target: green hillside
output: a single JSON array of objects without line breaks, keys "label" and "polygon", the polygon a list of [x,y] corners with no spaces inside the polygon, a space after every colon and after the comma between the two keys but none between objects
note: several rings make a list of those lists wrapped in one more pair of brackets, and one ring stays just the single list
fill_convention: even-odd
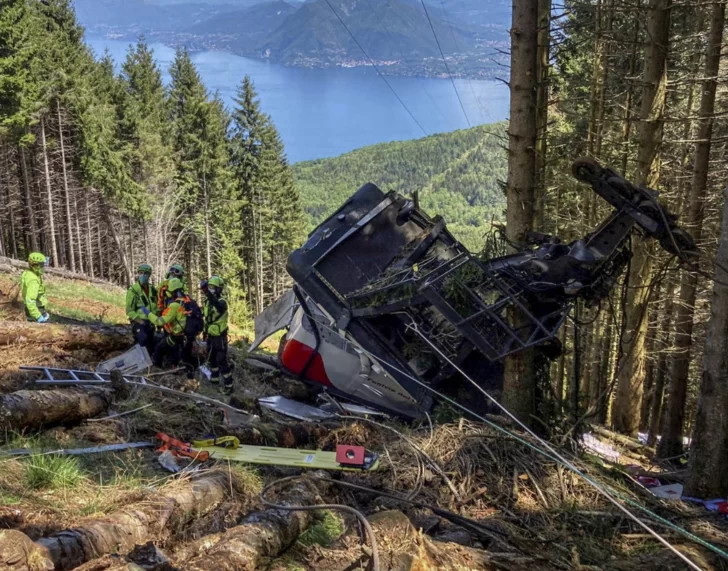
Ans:
[{"label": "green hillside", "polygon": [[438,214],[444,216],[451,231],[471,249],[479,251],[484,233],[489,229],[491,220],[503,221],[505,201],[499,182],[506,180],[507,160],[503,145],[505,123],[496,123],[404,142],[385,143],[359,149],[338,157],[298,163],[294,167],[295,180],[309,219],[309,230],[334,211],[365,182],[373,182],[385,190],[395,190],[407,196],[419,189],[422,207],[431,215]]}]

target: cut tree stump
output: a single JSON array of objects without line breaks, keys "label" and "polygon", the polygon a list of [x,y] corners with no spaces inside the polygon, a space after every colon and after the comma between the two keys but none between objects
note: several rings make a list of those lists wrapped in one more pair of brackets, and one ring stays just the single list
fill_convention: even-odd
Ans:
[{"label": "cut tree stump", "polygon": [[129,328],[123,327],[116,327],[97,324],[81,325],[68,325],[62,324],[0,321],[0,346],[20,346],[29,344],[40,345],[53,345],[67,350],[84,349],[91,349],[101,352],[108,352],[131,347],[132,339]]},{"label": "cut tree stump", "polygon": [[225,499],[230,483],[227,475],[221,472],[213,472],[197,479],[179,481],[156,496],[121,509],[103,518],[90,520],[76,527],[61,531],[37,541],[38,545],[47,550],[57,570],[68,570],[76,568],[86,562],[107,554],[125,554],[139,544],[143,544],[160,536],[165,529],[178,529],[192,520],[208,513],[220,505]]},{"label": "cut tree stump", "polygon": [[[268,509],[263,511],[248,514],[239,525],[214,538],[202,546],[201,552],[191,553],[191,557],[182,564],[176,562],[176,567],[188,571],[251,571],[264,565],[291,546],[313,521],[315,511],[291,511],[275,509]],[[311,505],[316,503],[317,494],[311,485],[307,485],[305,481],[300,480],[285,489],[274,501],[282,505]],[[317,482],[318,487],[323,484]]]},{"label": "cut tree stump", "polygon": [[36,429],[45,426],[76,423],[106,411],[111,401],[110,392],[100,389],[88,389],[69,388],[58,390],[22,390],[0,396],[0,430]]}]

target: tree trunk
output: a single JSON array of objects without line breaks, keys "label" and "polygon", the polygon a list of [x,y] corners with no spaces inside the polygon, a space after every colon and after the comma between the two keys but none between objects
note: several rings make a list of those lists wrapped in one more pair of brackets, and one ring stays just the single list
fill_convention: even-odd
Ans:
[{"label": "tree trunk", "polygon": [[[26,219],[27,217],[28,225],[27,230],[30,234],[29,238],[31,250],[38,251],[38,243],[37,228],[34,216],[30,187],[28,169],[24,148],[20,146],[20,153],[21,159],[20,163],[24,188]],[[26,239],[26,248],[28,243]]]},{"label": "tree trunk", "polygon": [[[510,109],[507,194],[507,238],[512,244],[524,244],[528,233],[532,228],[534,216],[534,190],[536,179],[536,163],[535,158],[537,122],[536,102],[538,31],[538,3],[532,0],[513,0],[511,39]],[[535,371],[532,351],[527,350],[506,358],[505,363],[503,401],[505,407],[523,422],[530,423],[535,410]],[[517,325],[510,315],[511,325]]]},{"label": "tree trunk", "polygon": [[88,192],[85,198],[86,229],[86,243],[88,266],[88,271],[91,277],[94,278],[94,262],[92,250],[92,238],[91,221],[89,203],[90,197]]},{"label": "tree trunk", "polygon": [[[91,278],[85,275],[71,272],[66,270],[54,268],[45,268],[45,274],[53,276],[58,276],[63,278],[107,285],[111,284],[107,281]],[[28,268],[28,262],[10,258],[0,257],[0,264],[23,270]]]},{"label": "tree trunk", "polygon": [[152,497],[115,512],[104,518],[91,520],[74,528],[61,531],[37,541],[38,545],[45,547],[58,570],[73,569],[91,559],[110,553],[126,553],[138,544],[142,544],[159,536],[164,529],[180,526],[213,510],[224,501],[231,484],[227,476],[220,472],[214,472],[193,480],[178,480],[164,494],[155,493]]},{"label": "tree trunk", "polygon": [[74,248],[73,221],[71,216],[70,197],[67,174],[62,120],[60,103],[58,100],[57,105],[57,109],[60,149],[61,153],[62,174],[63,178],[65,200],[66,220],[68,231],[68,248],[71,269],[74,273],[76,270],[76,262]]},{"label": "tree trunk", "polygon": [[41,128],[41,142],[44,165],[44,171],[46,191],[46,197],[49,220],[50,254],[51,258],[51,262],[54,267],[58,267],[58,251],[55,232],[55,225],[53,205],[53,199],[50,176],[49,164],[47,150],[45,128],[45,122],[42,117],[40,122]]},{"label": "tree trunk", "polygon": [[[615,430],[634,436],[638,432],[640,407],[643,394],[645,373],[645,340],[647,328],[647,305],[650,292],[649,284],[652,272],[652,259],[645,241],[635,241],[630,268],[626,310],[626,339],[622,339],[622,359],[618,366],[617,392],[613,412],[613,425]],[[655,187],[659,179],[660,149],[662,140],[667,79],[667,55],[669,39],[671,0],[650,0],[647,21],[647,33],[649,40],[645,53],[639,146],[635,183]]]},{"label": "tree trunk", "polygon": [[655,367],[655,378],[653,391],[651,396],[648,431],[648,438],[647,442],[650,447],[655,445],[657,435],[660,429],[660,420],[662,416],[662,407],[666,375],[668,350],[671,327],[675,304],[673,299],[675,287],[675,283],[670,279],[666,294],[667,306],[661,324],[658,343],[659,343],[659,353]]},{"label": "tree trunk", "polygon": [[205,173],[203,173],[204,201],[204,205],[205,211],[204,215],[205,219],[205,236],[206,258],[206,269],[208,277],[212,275],[211,235],[210,231],[209,212],[209,199],[206,178]]},{"label": "tree trunk", "polygon": [[[686,224],[696,243],[700,244],[702,237],[705,195],[707,184],[712,137],[717,83],[725,18],[725,3],[721,2],[713,6],[706,57],[701,97],[693,173]],[[685,410],[688,382],[698,275],[695,271],[699,262],[694,262],[695,266],[683,272],[676,320],[675,346],[676,352],[673,358],[664,429],[658,448],[658,456],[665,458],[674,456],[682,453]]]},{"label": "tree trunk", "polygon": [[47,550],[35,543],[26,535],[20,531],[12,529],[5,529],[0,532],[0,567],[6,571],[51,571],[55,568]]},{"label": "tree trunk", "polygon": [[109,392],[101,390],[88,390],[70,388],[58,390],[23,390],[0,396],[0,429],[10,431],[33,430],[59,424],[72,424],[95,416],[105,411],[109,404]]},{"label": "tree trunk", "polygon": [[77,249],[78,271],[84,274],[85,268],[83,257],[83,246],[80,222],[81,214],[79,211],[78,206],[77,193],[74,193],[74,201],[73,210],[75,214],[75,233],[74,240],[76,243]]},{"label": "tree trunk", "polygon": [[329,429],[324,426],[313,423],[296,423],[283,425],[263,424],[255,426],[229,427],[230,426],[220,427],[225,433],[238,437],[241,443],[249,445],[268,446],[274,446],[288,448],[305,447],[310,446],[319,447],[319,440],[328,435]]},{"label": "tree trunk", "polygon": [[[314,511],[291,511],[275,509],[267,509],[260,512],[248,514],[239,525],[227,530],[214,545],[208,546],[204,553],[194,555],[183,564],[176,566],[189,571],[252,571],[264,566],[292,545],[314,520]],[[317,491],[310,481],[299,480],[284,491],[274,502],[283,505],[311,505],[316,503]]]},{"label": "tree trunk", "polygon": [[536,125],[537,134],[535,156],[535,173],[536,179],[534,215],[534,226],[536,230],[542,231],[544,226],[544,206],[547,187],[546,176],[547,134],[549,103],[549,81],[551,0],[538,0],[538,26],[537,49],[537,95],[536,108],[537,112]]},{"label": "tree trunk", "polygon": [[[627,176],[627,165],[630,152],[630,139],[632,128],[632,112],[634,93],[633,81],[628,82],[624,106],[624,116],[622,130],[622,138],[621,171],[623,176]],[[637,68],[637,52],[642,22],[640,17],[634,17],[634,30],[632,40],[632,49],[630,57],[629,74],[629,78],[634,78]],[[642,0],[637,0],[636,13],[641,10]]]},{"label": "tree trunk", "polygon": [[102,203],[101,208],[110,233],[116,246],[127,281],[127,286],[133,283],[133,276],[131,268],[125,252],[125,249],[117,232],[109,212],[110,208],[105,204]]},{"label": "tree trunk", "polygon": [[[728,188],[725,190],[720,242],[717,254],[710,319],[707,325],[703,371],[692,443],[688,476],[685,491],[687,495],[703,498],[725,497],[728,491],[728,398],[728,309],[728,273],[725,269],[728,265]],[[714,9],[723,8],[725,4],[717,4]]]},{"label": "tree trunk", "polygon": [[20,350],[23,345],[54,345],[68,350],[88,348],[92,348],[100,352],[104,351],[109,352],[116,350],[128,348],[132,342],[129,330],[124,327],[116,327],[101,325],[64,325],[48,323],[42,324],[26,322],[0,321],[0,347],[12,345]]}]

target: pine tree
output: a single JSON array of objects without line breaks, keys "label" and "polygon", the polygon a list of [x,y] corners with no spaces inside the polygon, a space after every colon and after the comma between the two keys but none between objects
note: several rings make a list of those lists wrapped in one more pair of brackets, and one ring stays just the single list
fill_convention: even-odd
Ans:
[{"label": "pine tree", "polygon": [[[538,3],[533,0],[513,0],[513,23],[511,33],[511,119],[508,130],[509,138],[509,150],[507,192],[507,237],[512,244],[525,244],[527,233],[533,229],[536,174],[537,111],[536,90],[538,24]],[[503,397],[505,406],[522,421],[531,423],[531,416],[535,411],[535,398],[536,382],[533,353],[527,350],[507,358],[505,366],[505,381]]]}]

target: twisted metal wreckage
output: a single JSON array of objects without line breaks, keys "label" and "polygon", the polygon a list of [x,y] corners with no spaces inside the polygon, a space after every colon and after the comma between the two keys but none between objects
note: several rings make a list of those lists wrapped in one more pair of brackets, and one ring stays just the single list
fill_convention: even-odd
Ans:
[{"label": "twisted metal wreckage", "polygon": [[685,260],[695,254],[695,243],[658,200],[656,190],[633,185],[614,171],[586,158],[573,162],[574,178],[587,184],[615,209],[594,232],[565,245],[558,237],[531,232],[530,244],[517,253],[488,260],[477,258],[451,235],[441,217],[430,218],[408,199],[394,192],[384,193],[373,184],[366,184],[311,233],[306,243],[289,256],[287,268],[297,285],[256,319],[256,336],[251,351],[274,332],[288,327],[280,345],[276,366],[286,373],[338,396],[405,418],[417,419],[432,408],[434,391],[446,391],[458,382],[458,369],[495,394],[502,386],[502,358],[532,347],[553,345],[558,350],[557,333],[578,298],[594,305],[607,296],[631,258],[630,236],[637,231],[657,240],[666,251]]}]

